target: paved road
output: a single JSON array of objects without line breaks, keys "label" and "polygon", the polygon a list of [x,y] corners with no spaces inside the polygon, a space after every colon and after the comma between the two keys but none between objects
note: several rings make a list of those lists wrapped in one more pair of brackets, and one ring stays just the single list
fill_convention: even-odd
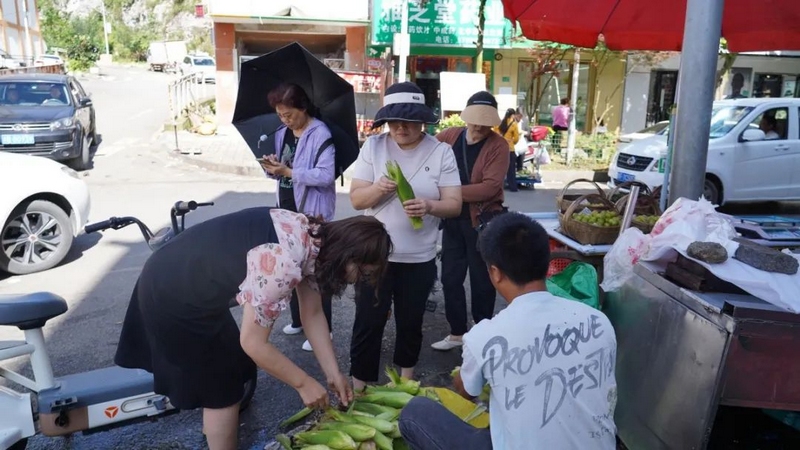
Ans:
[{"label": "paved road", "polygon": [[[216,205],[188,216],[191,223],[250,206],[273,204],[274,184],[263,179],[211,173],[182,164],[168,156],[166,150],[154,143],[154,137],[166,116],[165,92],[168,76],[139,69],[106,69],[106,76],[86,78],[83,82],[87,90],[93,93],[103,143],[99,146],[93,169],[83,174],[91,189],[92,207],[91,220],[95,221],[116,215],[134,215],[155,229],[168,225],[168,209],[177,200],[215,201]],[[131,289],[149,252],[136,228],[79,237],[66,263],[45,273],[19,277],[0,277],[0,293],[21,293],[42,290],[53,291],[68,300],[69,310],[66,314],[49,322],[45,332],[56,376],[108,367],[111,363]],[[51,439],[36,436],[29,444],[30,449],[195,449],[203,447],[199,411],[188,411],[153,423],[139,424],[91,435]],[[261,448],[275,432],[275,424],[301,407],[300,401],[292,389],[262,374],[252,408],[241,417],[241,448]],[[419,371],[430,382],[443,380],[459,359],[459,354],[433,354],[427,345],[446,334],[441,295],[436,295],[440,308],[426,318],[426,340]],[[350,298],[338,299],[334,315],[335,342],[343,370],[347,369],[347,355],[353,312]],[[321,380],[321,374],[312,355],[299,350],[303,337],[288,337],[277,332],[274,341],[284,352]],[[515,209],[536,210],[551,209],[556,190],[517,193],[508,201]],[[354,214],[343,190],[338,199],[337,216],[344,217]],[[386,358],[391,358],[393,328],[387,327]],[[0,339],[19,336],[18,330],[0,329]],[[277,326],[282,327],[288,318],[284,316]]]}]

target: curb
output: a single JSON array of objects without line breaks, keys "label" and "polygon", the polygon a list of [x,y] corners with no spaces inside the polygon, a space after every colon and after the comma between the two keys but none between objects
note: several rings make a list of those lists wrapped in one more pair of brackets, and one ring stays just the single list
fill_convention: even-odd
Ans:
[{"label": "curb", "polygon": [[242,176],[264,178],[264,172],[256,168],[209,162],[199,159],[177,152],[173,149],[166,148],[166,146],[162,145],[165,149],[169,157],[182,162],[186,164],[218,173],[231,174]]}]

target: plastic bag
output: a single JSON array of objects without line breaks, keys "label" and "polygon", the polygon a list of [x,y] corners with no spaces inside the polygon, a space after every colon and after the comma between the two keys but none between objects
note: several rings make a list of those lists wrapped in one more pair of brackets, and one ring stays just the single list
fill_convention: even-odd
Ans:
[{"label": "plastic bag", "polygon": [[551,157],[550,159],[549,153],[546,148],[542,147],[540,152],[538,156],[538,161],[540,165],[546,165],[551,163]]},{"label": "plastic bag", "polygon": [[528,150],[528,145],[529,145],[527,141],[524,137],[520,137],[518,141],[514,146],[515,152],[517,156],[522,156],[526,154]]},{"label": "plastic bag", "polygon": [[618,290],[629,278],[632,274],[633,266],[638,263],[645,251],[651,239],[637,228],[628,228],[619,237],[614,244],[611,249],[604,257],[604,280],[600,286],[604,291],[609,292]]},{"label": "plastic bag", "polygon": [[588,263],[578,262],[573,262],[566,267],[563,271],[547,279],[546,282],[548,292],[559,297],[565,298],[581,302],[599,310],[600,309],[599,294],[597,279],[597,273],[594,267]]},{"label": "plastic bag", "polygon": [[697,201],[680,198],[665,212],[654,226],[650,234],[646,235],[636,228],[629,228],[620,236],[604,258],[604,280],[601,286],[606,292],[617,291],[632,275],[633,266],[639,261],[657,261],[667,259],[674,259],[676,250],[684,253],[689,245],[696,241],[721,243],[732,255],[738,245],[731,239],[737,236],[734,226],[726,217],[716,212],[714,205],[703,198]]}]

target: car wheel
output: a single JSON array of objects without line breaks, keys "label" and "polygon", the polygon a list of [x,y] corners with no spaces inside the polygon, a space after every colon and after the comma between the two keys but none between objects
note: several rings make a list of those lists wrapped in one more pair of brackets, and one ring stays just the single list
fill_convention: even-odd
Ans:
[{"label": "car wheel", "polygon": [[703,194],[706,200],[716,205],[720,205],[721,198],[721,194],[722,190],[718,182],[710,178],[706,178],[704,184],[704,192]]},{"label": "car wheel", "polygon": [[74,169],[78,171],[82,171],[90,169],[92,164],[91,147],[91,136],[84,132],[81,136],[81,152],[80,156],[70,161],[70,166]]},{"label": "car wheel", "polygon": [[54,203],[43,200],[37,200],[21,205],[14,210],[0,231],[0,270],[16,275],[28,274],[42,271],[52,268],[61,262],[67,254],[73,241],[73,228],[71,220],[66,212]]}]

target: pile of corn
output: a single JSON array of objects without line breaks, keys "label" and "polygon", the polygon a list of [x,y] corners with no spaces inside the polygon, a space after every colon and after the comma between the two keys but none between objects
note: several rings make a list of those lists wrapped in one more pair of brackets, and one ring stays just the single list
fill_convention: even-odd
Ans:
[{"label": "pile of corn", "polygon": [[[319,421],[307,431],[300,432],[290,437],[284,434],[276,436],[276,440],[287,450],[400,450],[409,448],[401,437],[397,422],[402,409],[414,396],[424,396],[441,403],[464,420],[476,426],[488,426],[488,415],[483,406],[477,406],[446,389],[427,387],[421,387],[419,382],[402,378],[391,368],[386,372],[392,381],[385,386],[370,386],[362,393],[358,394],[346,412],[331,408],[326,410]],[[313,411],[305,408],[282,423],[282,427],[290,425],[308,416]]]}]

